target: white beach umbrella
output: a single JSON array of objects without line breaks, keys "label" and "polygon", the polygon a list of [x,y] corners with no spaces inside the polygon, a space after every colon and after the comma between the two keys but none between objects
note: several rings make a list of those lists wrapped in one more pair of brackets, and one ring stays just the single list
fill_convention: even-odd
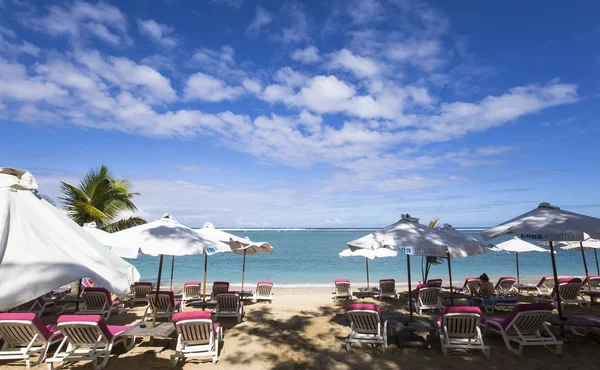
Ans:
[{"label": "white beach umbrella", "polygon": [[0,311],[4,311],[41,296],[56,288],[87,276],[116,294],[125,294],[129,292],[130,285],[139,279],[140,275],[134,267],[106,249],[100,242],[87,233],[61,211],[37,195],[37,181],[28,171],[0,167]]},{"label": "white beach umbrella", "polygon": [[242,238],[236,237],[235,239],[231,238],[227,241],[223,241],[230,246],[232,252],[236,254],[243,255],[242,284],[241,289],[243,292],[244,285],[245,271],[246,259],[246,255],[251,255],[264,252],[273,252],[273,247],[267,242],[253,242],[247,237]]},{"label": "white beach umbrella", "polygon": [[353,241],[346,243],[350,249],[374,249],[385,248],[396,249],[406,254],[407,258],[410,314],[412,319],[412,307],[410,261],[410,255],[425,256],[447,257],[448,261],[450,284],[452,291],[451,258],[466,257],[472,255],[485,253],[485,246],[475,239],[453,229],[448,225],[443,229],[436,229],[420,224],[418,218],[414,218],[407,214],[403,214],[400,221]]},{"label": "white beach umbrella", "polygon": [[[156,286],[157,296],[160,289],[163,261],[164,255],[177,256],[207,254],[214,254],[229,247],[218,241],[204,237],[192,229],[186,226],[181,224],[172,218],[170,214],[166,213],[158,220],[114,233],[113,236],[113,243],[117,246],[130,247],[134,246],[140,249],[142,253],[154,256],[160,256],[157,287]],[[172,260],[171,285],[172,286],[173,269],[174,259]],[[153,320],[153,326],[155,322],[156,310]]]},{"label": "white beach umbrella", "polygon": [[[600,219],[566,211],[544,202],[540,204],[537,208],[494,227],[481,232],[481,234],[486,241],[502,235],[511,234],[518,236],[522,239],[528,239],[538,241],[547,241],[549,245],[555,284],[557,284],[558,278],[554,253],[554,242],[573,241],[583,241],[591,237],[595,239],[600,238]],[[557,294],[558,309],[560,317],[563,317],[560,296],[561,295]]]},{"label": "white beach umbrella", "polygon": [[516,237],[514,238],[496,245],[489,250],[500,252],[504,252],[515,253],[516,263],[517,281],[517,285],[520,285],[519,255],[519,253],[530,252],[544,252],[549,253],[550,251]]},{"label": "white beach umbrella", "polygon": [[[600,275],[600,268],[597,251],[600,249],[600,240],[594,239],[588,239],[582,242],[561,242],[557,243],[557,246],[565,250],[570,250],[575,249],[584,251],[589,250],[594,250],[595,259],[597,270],[597,274]],[[584,264],[586,265],[585,256],[583,253]]]},{"label": "white beach umbrella", "polygon": [[384,248],[380,248],[375,250],[367,249],[355,249],[354,251],[349,248],[339,253],[339,256],[343,258],[352,257],[361,257],[365,258],[366,267],[367,285],[368,289],[370,285],[369,272],[369,266],[368,261],[369,259],[373,260],[376,258],[395,257],[397,254],[397,252],[390,249]]},{"label": "white beach umbrella", "polygon": [[113,234],[112,234],[100,229],[98,229],[95,222],[91,222],[83,224],[83,229],[103,244],[109,250],[117,255],[122,258],[130,258],[134,259],[138,257],[139,252],[139,248],[135,246],[114,246],[113,238]]}]

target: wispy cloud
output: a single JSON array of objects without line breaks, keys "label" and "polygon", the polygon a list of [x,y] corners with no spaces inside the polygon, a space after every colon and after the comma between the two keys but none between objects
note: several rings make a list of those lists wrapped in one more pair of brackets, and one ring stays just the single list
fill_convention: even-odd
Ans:
[{"label": "wispy cloud", "polygon": [[253,20],[250,24],[246,29],[246,35],[255,35],[259,33],[261,29],[269,24],[273,21],[274,17],[273,15],[262,7],[257,5],[255,16]]},{"label": "wispy cloud", "polygon": [[174,47],[178,44],[178,40],[174,35],[174,29],[168,25],[159,23],[151,19],[146,20],[138,19],[137,21],[140,33],[145,36],[149,38],[154,42],[161,46],[168,48]]}]

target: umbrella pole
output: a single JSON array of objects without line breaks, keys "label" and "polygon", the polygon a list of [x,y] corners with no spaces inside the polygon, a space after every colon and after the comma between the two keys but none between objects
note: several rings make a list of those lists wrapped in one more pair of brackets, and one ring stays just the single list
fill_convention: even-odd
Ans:
[{"label": "umbrella pole", "polygon": [[[560,294],[560,290],[558,288],[558,276],[556,267],[556,263],[554,253],[554,249],[553,242],[549,240],[549,245],[550,249],[552,266],[553,270],[553,275],[556,288],[557,307],[560,319],[562,320],[566,320],[566,319],[562,314],[562,306]],[[564,329],[564,326],[561,325],[561,333]]]},{"label": "umbrella pole", "polygon": [[447,252],[448,268],[449,277],[450,289],[451,305],[453,305],[453,297],[452,299],[453,289],[452,275],[451,268],[451,258],[449,252]]},{"label": "umbrella pole", "polygon": [[247,250],[244,250],[243,265],[242,275],[242,279],[241,292],[243,292],[244,286],[244,280],[245,270],[246,258],[246,254]]},{"label": "umbrella pole", "polygon": [[600,268],[598,260],[597,249],[594,248],[595,259],[597,268],[597,274],[600,275]]},{"label": "umbrella pole", "polygon": [[588,269],[582,242],[580,242],[580,248],[583,260],[585,273],[588,286],[588,287],[591,291],[591,284],[589,276]]},{"label": "umbrella pole", "polygon": [[366,266],[367,285],[367,288],[371,287],[370,286],[369,275],[369,271],[368,258],[365,258]]},{"label": "umbrella pole", "polygon": [[408,282],[408,288],[409,308],[409,313],[410,321],[412,321],[413,315],[413,305],[412,296],[411,277],[411,273],[410,256],[411,255],[407,254],[407,262]]},{"label": "umbrella pole", "polygon": [[517,281],[517,286],[518,294],[520,294],[520,276],[519,265],[519,261],[518,252],[515,253],[516,259],[516,263]]},{"label": "umbrella pole", "polygon": [[[163,261],[163,257],[165,257],[161,254],[160,256],[158,276],[156,290],[156,302],[158,302],[158,298],[160,289],[161,277],[162,273]],[[157,313],[156,304],[153,311],[153,315],[152,326],[154,328],[156,323]]]},{"label": "umbrella pole", "polygon": [[207,275],[207,258],[208,256],[205,252],[204,265],[204,276],[203,295],[203,301],[207,300],[206,299],[206,293]]},{"label": "umbrella pole", "polygon": [[173,284],[174,266],[175,256],[172,256],[171,274],[170,277],[170,291],[173,291]]}]

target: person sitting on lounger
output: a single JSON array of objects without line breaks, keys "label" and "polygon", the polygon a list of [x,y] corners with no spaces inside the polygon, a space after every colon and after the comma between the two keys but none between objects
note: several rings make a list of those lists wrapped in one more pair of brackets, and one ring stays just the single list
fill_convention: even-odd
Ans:
[{"label": "person sitting on lounger", "polygon": [[494,294],[494,286],[490,281],[488,276],[485,272],[479,277],[480,281],[480,284],[479,289],[476,295],[482,298],[492,298]]}]

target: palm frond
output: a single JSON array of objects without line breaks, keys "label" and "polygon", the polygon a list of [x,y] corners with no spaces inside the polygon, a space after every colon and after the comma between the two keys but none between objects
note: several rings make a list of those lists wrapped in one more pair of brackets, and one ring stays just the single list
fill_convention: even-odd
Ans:
[{"label": "palm frond", "polygon": [[430,228],[435,228],[439,220],[439,217],[434,217],[434,218],[430,220],[429,225]]},{"label": "palm frond", "polygon": [[126,219],[120,220],[104,226],[103,230],[111,233],[127,229],[136,226],[141,225],[147,223],[143,218],[133,216]]}]

